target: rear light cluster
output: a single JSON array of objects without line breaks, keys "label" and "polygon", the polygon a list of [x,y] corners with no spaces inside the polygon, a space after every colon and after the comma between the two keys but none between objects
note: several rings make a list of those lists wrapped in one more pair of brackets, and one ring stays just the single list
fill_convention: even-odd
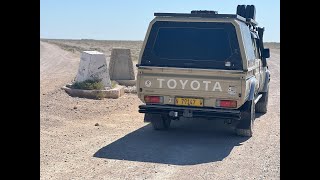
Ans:
[{"label": "rear light cluster", "polygon": [[216,106],[219,107],[234,108],[238,107],[237,106],[237,101],[231,100],[217,100],[216,102]]},{"label": "rear light cluster", "polygon": [[145,103],[163,103],[163,96],[144,96]]}]

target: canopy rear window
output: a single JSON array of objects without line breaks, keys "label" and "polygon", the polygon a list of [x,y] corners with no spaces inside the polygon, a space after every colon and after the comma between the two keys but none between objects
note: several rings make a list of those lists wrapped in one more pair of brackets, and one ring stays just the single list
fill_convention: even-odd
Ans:
[{"label": "canopy rear window", "polygon": [[[226,69],[242,69],[241,57],[235,29],[231,23],[186,22],[164,22],[160,21],[155,23],[152,28],[142,58],[141,65],[154,66],[193,68]],[[230,66],[226,66],[226,62],[230,62]]]}]

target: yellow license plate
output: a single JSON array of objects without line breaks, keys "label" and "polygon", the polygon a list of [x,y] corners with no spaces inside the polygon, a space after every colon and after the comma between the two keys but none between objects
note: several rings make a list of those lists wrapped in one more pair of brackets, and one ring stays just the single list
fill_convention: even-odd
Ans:
[{"label": "yellow license plate", "polygon": [[175,105],[188,106],[195,106],[202,107],[203,105],[203,99],[197,98],[184,98],[179,97],[175,98]]}]

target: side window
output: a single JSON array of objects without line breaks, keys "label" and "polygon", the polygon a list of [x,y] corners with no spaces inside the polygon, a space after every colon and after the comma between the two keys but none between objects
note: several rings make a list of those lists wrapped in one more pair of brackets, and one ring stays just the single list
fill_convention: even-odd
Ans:
[{"label": "side window", "polygon": [[255,50],[254,53],[255,51],[255,55],[256,59],[260,59],[259,48],[258,47],[258,43],[256,38],[252,38],[253,45]]},{"label": "side window", "polygon": [[255,60],[256,55],[255,54],[255,48],[254,48],[252,39],[251,34],[249,28],[246,24],[242,23],[240,23],[241,32],[244,45],[246,56],[249,61],[251,61]]}]

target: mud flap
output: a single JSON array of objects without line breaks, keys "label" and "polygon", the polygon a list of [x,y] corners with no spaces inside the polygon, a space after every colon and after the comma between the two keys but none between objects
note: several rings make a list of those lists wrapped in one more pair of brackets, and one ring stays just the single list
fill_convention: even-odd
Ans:
[{"label": "mud flap", "polygon": [[[251,124],[251,120],[248,118],[243,118],[245,119],[241,119],[238,124],[237,127],[237,129],[248,129],[249,128]],[[247,117],[248,115],[241,114],[241,117]]]},{"label": "mud flap", "polygon": [[158,119],[159,121],[163,119],[162,118],[161,114],[155,114],[145,113],[144,118],[144,122],[150,122],[155,119]]},{"label": "mud flap", "polygon": [[251,121],[253,117],[250,117],[255,115],[251,112],[251,109],[250,111],[253,101],[249,101],[247,102],[246,103],[241,111],[241,118],[238,124],[237,125],[237,129],[246,129],[250,128],[251,124]]}]

